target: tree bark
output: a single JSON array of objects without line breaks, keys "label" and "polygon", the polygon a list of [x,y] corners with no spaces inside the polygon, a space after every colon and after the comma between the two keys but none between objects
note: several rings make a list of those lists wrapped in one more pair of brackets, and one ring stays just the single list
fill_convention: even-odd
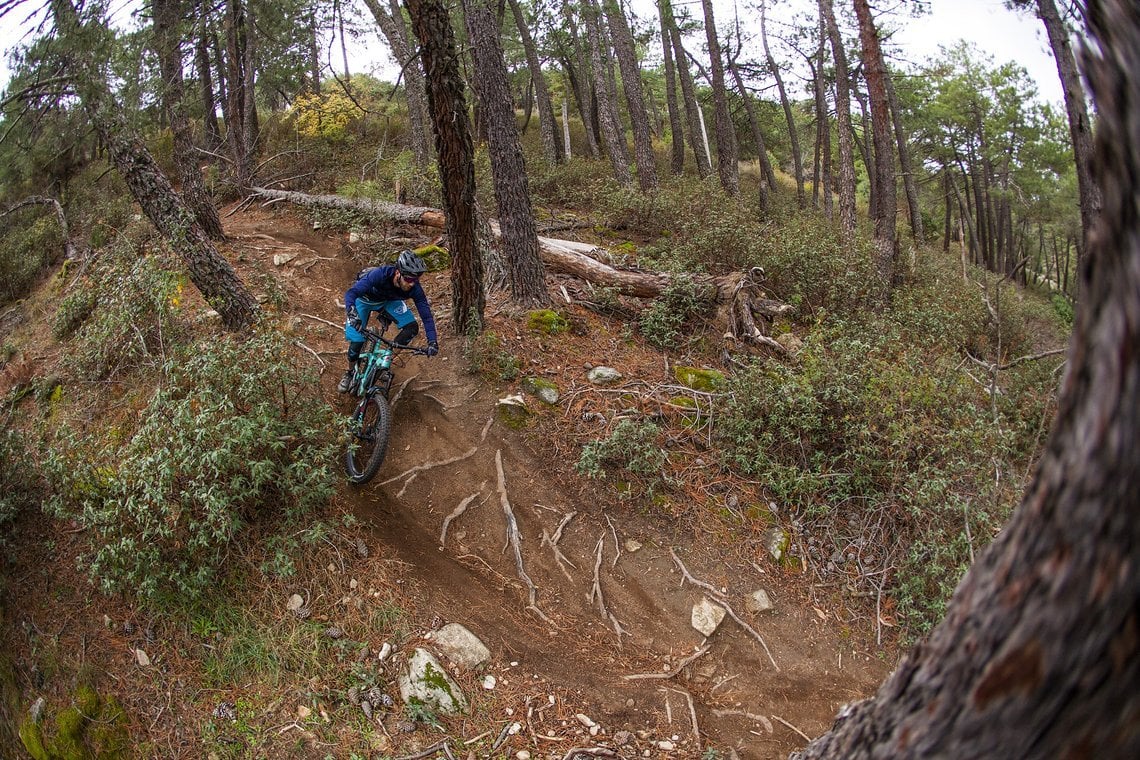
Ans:
[{"label": "tree bark", "polygon": [[896,234],[897,192],[895,178],[894,146],[887,85],[888,74],[880,45],[878,32],[867,0],[854,0],[854,6],[859,25],[859,31],[872,118],[872,136],[874,147],[874,164],[872,168],[876,177],[876,202],[870,211],[875,229],[875,242],[877,253],[876,267],[884,293],[888,293],[896,283],[899,253]]},{"label": "tree bark", "polygon": [[790,103],[779,67],[771,53],[766,30],[766,3],[762,0],[760,4],[761,24],[760,24],[762,43],[766,61],[776,83],[788,130],[792,153],[794,171],[797,187],[797,203],[799,208],[804,208],[806,204],[805,198],[803,168],[798,133]]},{"label": "tree bark", "polygon": [[252,181],[257,130],[253,88],[255,79],[252,68],[253,58],[254,34],[248,8],[239,0],[227,0],[225,23],[226,40],[227,96],[224,108],[227,141],[230,151],[236,183],[239,188],[247,188]]},{"label": "tree bark", "polygon": [[1092,176],[1092,130],[1079,73],[1073,54],[1069,31],[1060,16],[1054,0],[1037,0],[1038,15],[1046,29],[1060,78],[1073,147],[1077,173],[1082,229],[1087,237],[1100,212],[1102,203],[1100,189]]},{"label": "tree bark", "polygon": [[202,178],[188,118],[185,111],[182,70],[183,64],[180,28],[184,10],[182,0],[152,0],[154,43],[163,81],[162,100],[172,131],[172,152],[181,183],[181,195],[207,236],[214,240],[224,240],[225,236],[219,216]]},{"label": "tree bark", "polygon": [[609,58],[600,21],[600,13],[595,0],[586,0],[583,7],[584,18],[589,44],[594,90],[597,100],[597,114],[601,127],[602,136],[615,178],[620,185],[628,187],[632,182],[628,153],[620,121],[617,116],[616,93],[611,88],[611,79],[609,71]]},{"label": "tree bark", "polygon": [[1008,526],[979,557],[957,589],[942,623],[906,657],[875,697],[845,710],[830,731],[793,758],[1017,757],[1022,758],[1091,757],[1130,758],[1140,756],[1140,560],[1140,468],[1135,467],[1140,455],[1140,217],[1135,200],[1140,191],[1140,81],[1136,76],[1140,46],[1140,9],[1130,0],[1094,0],[1090,4],[1090,31],[1098,44],[1085,58],[1086,71],[1099,111],[1094,168],[1103,192],[1103,209],[1092,231],[1081,272],[1082,294],[1055,421],[1036,475]]},{"label": "tree bark", "polygon": [[217,115],[218,100],[214,92],[209,46],[212,33],[209,23],[209,17],[202,0],[196,0],[195,9],[197,16],[197,32],[195,42],[195,59],[203,110],[204,123],[209,139],[209,148],[215,149],[222,144],[221,130]]},{"label": "tree bark", "polygon": [[464,0],[463,6],[475,69],[474,85],[487,123],[489,152],[503,245],[513,300],[520,305],[529,306],[545,304],[549,299],[545,286],[543,267],[538,255],[537,233],[529,193],[525,164],[499,36],[499,25],[492,9],[485,0]]},{"label": "tree bark", "polygon": [[727,93],[724,72],[724,63],[718,38],[711,0],[701,0],[705,23],[705,31],[711,63],[711,83],[715,107],[715,116],[718,156],[718,172],[722,186],[727,193],[734,196],[739,193],[739,177],[738,154],[734,128],[728,108]]},{"label": "tree bark", "polygon": [[850,110],[850,82],[846,55],[834,14],[832,0],[818,0],[820,12],[826,25],[836,72],[836,111],[839,155],[838,186],[840,230],[844,240],[849,242],[854,238],[856,223],[854,156],[853,152]]},{"label": "tree bark", "polygon": [[693,149],[699,177],[703,179],[710,175],[712,171],[710,158],[707,151],[703,150],[703,130],[701,122],[700,109],[696,99],[695,87],[687,60],[687,54],[683,46],[681,36],[674,17],[670,0],[660,0],[662,9],[667,17],[670,37],[673,47],[674,60],[681,85],[685,106],[686,119],[689,126],[690,143]]},{"label": "tree bark", "polygon": [[474,168],[474,152],[467,112],[464,85],[458,69],[458,56],[448,12],[440,0],[406,0],[414,31],[420,43],[420,54],[426,79],[426,89],[436,143],[436,149],[444,206],[446,227],[452,258],[452,291],[453,323],[459,336],[482,331],[485,308],[483,281],[483,264],[479,249]]},{"label": "tree bark", "polygon": [[645,194],[656,190],[658,183],[651,131],[641,80],[641,75],[636,55],[633,37],[628,23],[616,0],[602,0],[605,13],[622,77],[622,82],[634,143],[634,154],[640,190]]},{"label": "tree bark", "polygon": [[672,45],[669,28],[666,21],[665,8],[669,0],[658,0],[657,5],[663,55],[667,107],[671,134],[671,161],[670,166],[671,174],[678,176],[683,173],[684,161],[684,145],[683,128],[677,96],[677,77],[674,65]]},{"label": "tree bark", "polygon": [[902,113],[893,82],[893,78],[889,74],[885,79],[890,110],[893,123],[899,158],[899,167],[902,173],[904,190],[907,202],[913,238],[919,242],[925,242],[925,234],[912,162],[910,155],[907,132],[902,121]]},{"label": "tree bark", "polygon": [[551,97],[536,46],[518,0],[510,0],[510,5],[523,46],[535,91],[535,98],[539,114],[539,126],[544,156],[549,163],[556,164],[562,162],[562,151],[558,125],[555,119]]}]

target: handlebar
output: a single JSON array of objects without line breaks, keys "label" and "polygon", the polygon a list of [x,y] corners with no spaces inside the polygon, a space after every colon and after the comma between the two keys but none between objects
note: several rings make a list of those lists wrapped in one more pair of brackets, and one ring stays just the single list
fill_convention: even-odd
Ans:
[{"label": "handlebar", "polygon": [[413,355],[429,356],[428,351],[426,347],[415,347],[405,344],[398,344],[386,338],[382,335],[367,328],[364,328],[359,331],[369,340],[386,345],[389,348],[395,351],[409,351]]}]

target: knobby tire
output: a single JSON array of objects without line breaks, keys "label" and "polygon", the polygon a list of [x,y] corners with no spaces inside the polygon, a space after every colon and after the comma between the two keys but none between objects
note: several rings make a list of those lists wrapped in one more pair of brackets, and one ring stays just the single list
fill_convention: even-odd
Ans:
[{"label": "knobby tire", "polygon": [[359,432],[352,430],[348,436],[345,459],[345,467],[349,481],[354,484],[363,484],[372,479],[379,469],[385,456],[391,429],[391,416],[387,401],[381,394],[376,393],[360,402],[353,417],[359,420]]}]

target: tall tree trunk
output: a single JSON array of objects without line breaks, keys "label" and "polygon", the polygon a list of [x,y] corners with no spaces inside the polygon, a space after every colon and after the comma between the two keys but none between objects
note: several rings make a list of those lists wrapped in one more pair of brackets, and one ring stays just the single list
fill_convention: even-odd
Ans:
[{"label": "tall tree trunk", "polygon": [[590,157],[595,160],[602,155],[598,144],[599,136],[591,83],[592,77],[586,46],[578,32],[580,25],[569,0],[562,0],[560,10],[566,28],[569,32],[573,46],[573,56],[572,60],[569,52],[563,55],[563,62],[580,114],[587,141],[587,149]]},{"label": "tall tree trunk", "polygon": [[824,73],[826,69],[826,42],[827,38],[826,23],[821,13],[818,27],[819,41],[817,51],[817,69],[813,84],[816,104],[817,124],[817,142],[821,158],[823,201],[825,217],[830,221],[834,216],[832,187],[833,183],[832,170],[831,125],[826,94],[826,79]]},{"label": "tall tree trunk", "polygon": [[307,33],[309,66],[309,77],[308,90],[314,94],[321,94],[321,68],[320,51],[317,28],[316,7],[315,5],[309,9]]},{"label": "tall tree trunk", "polygon": [[845,709],[832,729],[795,756],[804,760],[818,758],[1018,757],[1023,758],[1091,757],[1128,758],[1140,756],[1136,684],[1140,682],[1140,562],[1136,561],[1140,539],[1140,399],[1140,218],[1135,201],[1140,192],[1140,80],[1136,76],[1136,51],[1140,50],[1140,10],[1132,0],[1091,0],[1090,29],[1098,45],[1086,60],[1086,74],[1098,106],[1094,169],[1103,193],[1103,210],[1089,236],[1087,259],[1081,267],[1082,293],[1056,419],[1035,477],[1008,525],[979,557],[958,587],[942,623],[904,659],[874,698]]},{"label": "tall tree trunk", "polygon": [[441,0],[406,0],[414,31],[420,43],[420,55],[426,79],[426,90],[435,137],[437,158],[442,188],[442,197],[452,260],[452,292],[453,322],[458,335],[466,335],[482,330],[485,308],[482,261],[479,248],[474,169],[474,152],[467,112],[464,84],[459,72],[457,51],[449,16]]},{"label": "tall tree trunk", "polygon": [[628,151],[614,101],[615,93],[610,90],[611,81],[607,65],[608,58],[605,48],[605,39],[602,33],[599,10],[594,0],[587,0],[583,7],[584,18],[589,42],[594,91],[597,101],[597,113],[601,126],[602,135],[610,161],[614,177],[621,186],[629,186],[632,182],[628,156]]},{"label": "tall tree trunk", "polygon": [[657,0],[664,65],[666,97],[671,136],[671,172],[674,176],[683,174],[684,158],[684,144],[683,129],[679,106],[677,100],[677,87],[673,56],[672,44],[668,25],[666,21],[665,8],[670,0]]},{"label": "tall tree trunk", "polygon": [[916,241],[923,242],[925,238],[917,190],[908,142],[907,133],[902,120],[902,115],[892,78],[889,74],[885,79],[899,158],[899,166],[903,176],[903,184],[908,206],[912,235]]},{"label": "tall tree trunk", "polygon": [[826,25],[836,71],[836,108],[839,155],[838,185],[840,230],[844,240],[851,241],[855,235],[856,220],[854,160],[850,111],[850,83],[846,54],[833,11],[832,0],[817,0]]},{"label": "tall tree trunk", "polygon": [[642,87],[640,70],[636,56],[634,40],[628,22],[616,0],[602,0],[604,9],[620,70],[634,144],[634,156],[637,169],[639,186],[642,192],[647,193],[656,190],[658,183],[649,119]]},{"label": "tall tree trunk", "polygon": [[257,130],[254,100],[254,74],[252,70],[254,35],[248,9],[240,0],[227,0],[225,28],[226,34],[227,94],[225,109],[226,135],[231,155],[236,184],[243,189],[249,187],[252,181]]},{"label": "tall tree trunk", "polygon": [[724,72],[724,63],[718,38],[713,11],[712,0],[701,0],[705,23],[705,31],[711,63],[711,83],[715,107],[715,116],[718,156],[718,172],[722,186],[729,195],[737,195],[739,191],[739,177],[738,154],[734,128],[729,111]]},{"label": "tall tree trunk", "polygon": [[201,0],[196,0],[195,9],[197,16],[197,32],[195,36],[195,58],[203,110],[204,125],[209,138],[208,143],[210,149],[215,149],[222,144],[221,130],[217,115],[218,100],[214,91],[209,50],[209,42],[212,34],[209,23],[209,17]]},{"label": "tall tree trunk", "polygon": [[561,142],[550,93],[537,51],[536,46],[518,0],[510,0],[510,5],[523,45],[535,92],[535,99],[539,114],[540,134],[545,158],[550,163],[561,163],[562,157]]},{"label": "tall tree trunk", "polygon": [[766,30],[766,2],[761,0],[760,4],[761,24],[761,35],[766,61],[776,83],[787,125],[792,152],[794,172],[797,185],[797,206],[802,209],[806,206],[802,160],[797,127],[794,118],[792,109],[779,67],[771,53]]},{"label": "tall tree trunk", "polygon": [[427,100],[422,62],[418,59],[398,0],[388,0],[387,5],[381,0],[364,0],[366,5],[388,43],[393,55],[401,65],[408,107],[409,143],[417,167],[427,167],[432,154]]},{"label": "tall tree trunk", "polygon": [[741,95],[743,103],[757,149],[761,173],[759,192],[759,201],[761,210],[766,212],[769,206],[770,194],[775,190],[776,186],[774,171],[769,158],[755,109],[735,61],[729,61],[728,68]]},{"label": "tall tree trunk", "polygon": [[685,107],[686,119],[689,126],[690,143],[693,149],[699,177],[703,179],[711,174],[711,163],[707,151],[702,150],[703,142],[702,138],[703,132],[699,106],[696,99],[695,85],[688,65],[687,54],[683,46],[681,36],[672,12],[671,0],[661,0],[661,6],[667,17],[670,38],[672,42],[674,59],[681,86]]},{"label": "tall tree trunk", "polygon": [[893,129],[890,114],[887,79],[889,78],[879,41],[879,35],[867,0],[854,0],[854,6],[859,25],[859,31],[872,118],[872,131],[874,147],[874,170],[877,188],[876,205],[872,208],[877,254],[876,266],[884,292],[889,292],[898,277],[898,249],[896,228],[897,198],[895,171]]},{"label": "tall tree trunk", "polygon": [[181,183],[181,195],[205,233],[213,240],[223,240],[225,236],[219,216],[202,178],[189,123],[185,110],[182,71],[181,24],[184,9],[181,0],[152,0],[155,48],[163,80],[162,100],[172,131],[172,152]]},{"label": "tall tree trunk", "polygon": [[538,254],[538,240],[528,187],[526,169],[502,50],[499,40],[499,24],[489,0],[464,0],[463,6],[475,69],[474,85],[482,106],[488,129],[488,143],[503,246],[514,301],[525,306],[545,304],[549,299],[544,282],[544,269]]},{"label": "tall tree trunk", "polygon": [[1086,238],[1100,212],[1102,204],[1101,192],[1092,175],[1092,130],[1079,73],[1073,54],[1069,31],[1060,16],[1054,0],[1037,0],[1038,16],[1044,23],[1057,66],[1067,113],[1076,164],[1082,228]]},{"label": "tall tree trunk", "polygon": [[218,252],[162,172],[157,163],[119,110],[91,50],[80,44],[83,31],[79,15],[68,0],[51,0],[50,6],[60,37],[70,39],[68,64],[76,90],[86,112],[108,152],[115,167],[147,217],[187,266],[191,280],[207,301],[220,315],[226,328],[236,330],[247,328],[256,320],[258,306],[227,260]]}]

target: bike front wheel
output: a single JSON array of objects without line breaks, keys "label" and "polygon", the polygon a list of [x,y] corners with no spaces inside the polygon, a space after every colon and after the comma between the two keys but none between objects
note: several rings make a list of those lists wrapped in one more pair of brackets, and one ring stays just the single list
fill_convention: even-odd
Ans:
[{"label": "bike front wheel", "polygon": [[378,471],[385,457],[391,427],[390,410],[386,400],[381,394],[372,394],[361,401],[351,417],[345,456],[345,470],[351,483],[360,484],[368,482]]}]

